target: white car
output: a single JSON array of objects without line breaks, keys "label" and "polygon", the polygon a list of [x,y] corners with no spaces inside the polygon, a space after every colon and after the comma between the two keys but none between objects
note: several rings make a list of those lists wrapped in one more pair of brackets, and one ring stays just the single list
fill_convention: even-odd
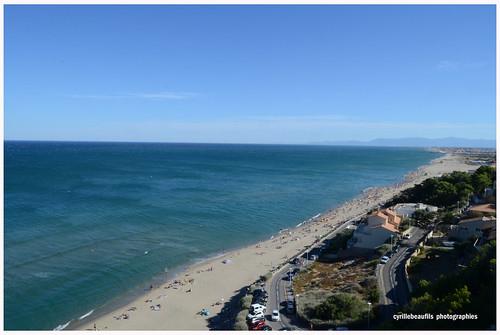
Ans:
[{"label": "white car", "polygon": [[382,264],[386,264],[388,262],[389,258],[390,257],[384,256],[380,259],[380,263]]},{"label": "white car", "polygon": [[253,313],[260,312],[266,312],[266,306],[264,306],[260,304],[253,304],[250,309]]},{"label": "white car", "polygon": [[251,320],[252,319],[259,318],[263,318],[265,317],[263,312],[261,311],[259,312],[257,312],[251,313],[247,315],[247,319]]},{"label": "white car", "polygon": [[272,321],[274,321],[279,322],[280,320],[280,315],[278,310],[273,310],[272,313],[272,318],[271,316]]}]

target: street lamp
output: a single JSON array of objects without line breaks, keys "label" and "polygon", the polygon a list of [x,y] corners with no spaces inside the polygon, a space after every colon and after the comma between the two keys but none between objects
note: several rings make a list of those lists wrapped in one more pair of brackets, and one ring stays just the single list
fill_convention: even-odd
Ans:
[{"label": "street lamp", "polygon": [[366,303],[368,304],[368,329],[370,329],[370,321],[371,307],[372,303],[370,302]]}]

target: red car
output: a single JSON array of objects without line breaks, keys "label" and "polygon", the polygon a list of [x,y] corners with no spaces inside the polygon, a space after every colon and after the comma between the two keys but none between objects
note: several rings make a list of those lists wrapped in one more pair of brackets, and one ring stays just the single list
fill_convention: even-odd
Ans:
[{"label": "red car", "polygon": [[258,330],[263,327],[265,326],[265,320],[260,320],[255,323],[254,323],[249,324],[249,330]]}]

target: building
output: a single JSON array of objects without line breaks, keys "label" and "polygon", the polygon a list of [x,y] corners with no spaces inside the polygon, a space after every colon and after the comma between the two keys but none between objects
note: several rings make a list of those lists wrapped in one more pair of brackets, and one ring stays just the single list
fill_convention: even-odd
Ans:
[{"label": "building", "polygon": [[396,205],[392,208],[395,213],[403,218],[410,217],[414,214],[415,211],[420,210],[424,210],[430,212],[436,212],[438,211],[438,207],[425,204],[421,203],[401,203]]},{"label": "building", "polygon": [[367,219],[368,225],[374,226],[379,225],[384,225],[389,224],[393,226],[397,229],[398,229],[401,222],[401,218],[393,211],[389,209],[384,209],[375,212],[368,216]]},{"label": "building", "polygon": [[359,226],[354,233],[350,244],[357,248],[370,249],[375,249],[391,238],[391,236],[396,237],[399,232],[399,226],[401,222],[401,218],[394,212],[388,209],[385,209],[371,214],[367,218],[367,223]]},{"label": "building", "polygon": [[496,230],[496,218],[492,216],[490,217],[483,216],[483,217],[472,218],[459,221],[457,225],[451,226],[448,236],[450,239],[454,239],[459,241],[463,241],[472,238],[479,238],[483,236],[483,232],[489,230],[493,228]]},{"label": "building", "polygon": [[468,209],[468,213],[473,216],[496,216],[496,205],[494,204],[483,204],[479,205],[472,206]]}]

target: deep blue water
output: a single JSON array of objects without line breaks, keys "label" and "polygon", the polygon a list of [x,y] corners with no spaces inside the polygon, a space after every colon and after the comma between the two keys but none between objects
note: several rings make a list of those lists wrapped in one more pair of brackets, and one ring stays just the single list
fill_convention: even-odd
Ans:
[{"label": "deep blue water", "polygon": [[81,315],[134,288],[147,286],[155,275],[216,253],[267,238],[282,228],[289,227],[356,196],[367,187],[391,184],[401,180],[406,173],[438,156],[438,154],[418,149],[311,146],[182,144],[115,143],[5,142],[5,219],[4,223],[5,267],[5,329],[51,329]]}]

